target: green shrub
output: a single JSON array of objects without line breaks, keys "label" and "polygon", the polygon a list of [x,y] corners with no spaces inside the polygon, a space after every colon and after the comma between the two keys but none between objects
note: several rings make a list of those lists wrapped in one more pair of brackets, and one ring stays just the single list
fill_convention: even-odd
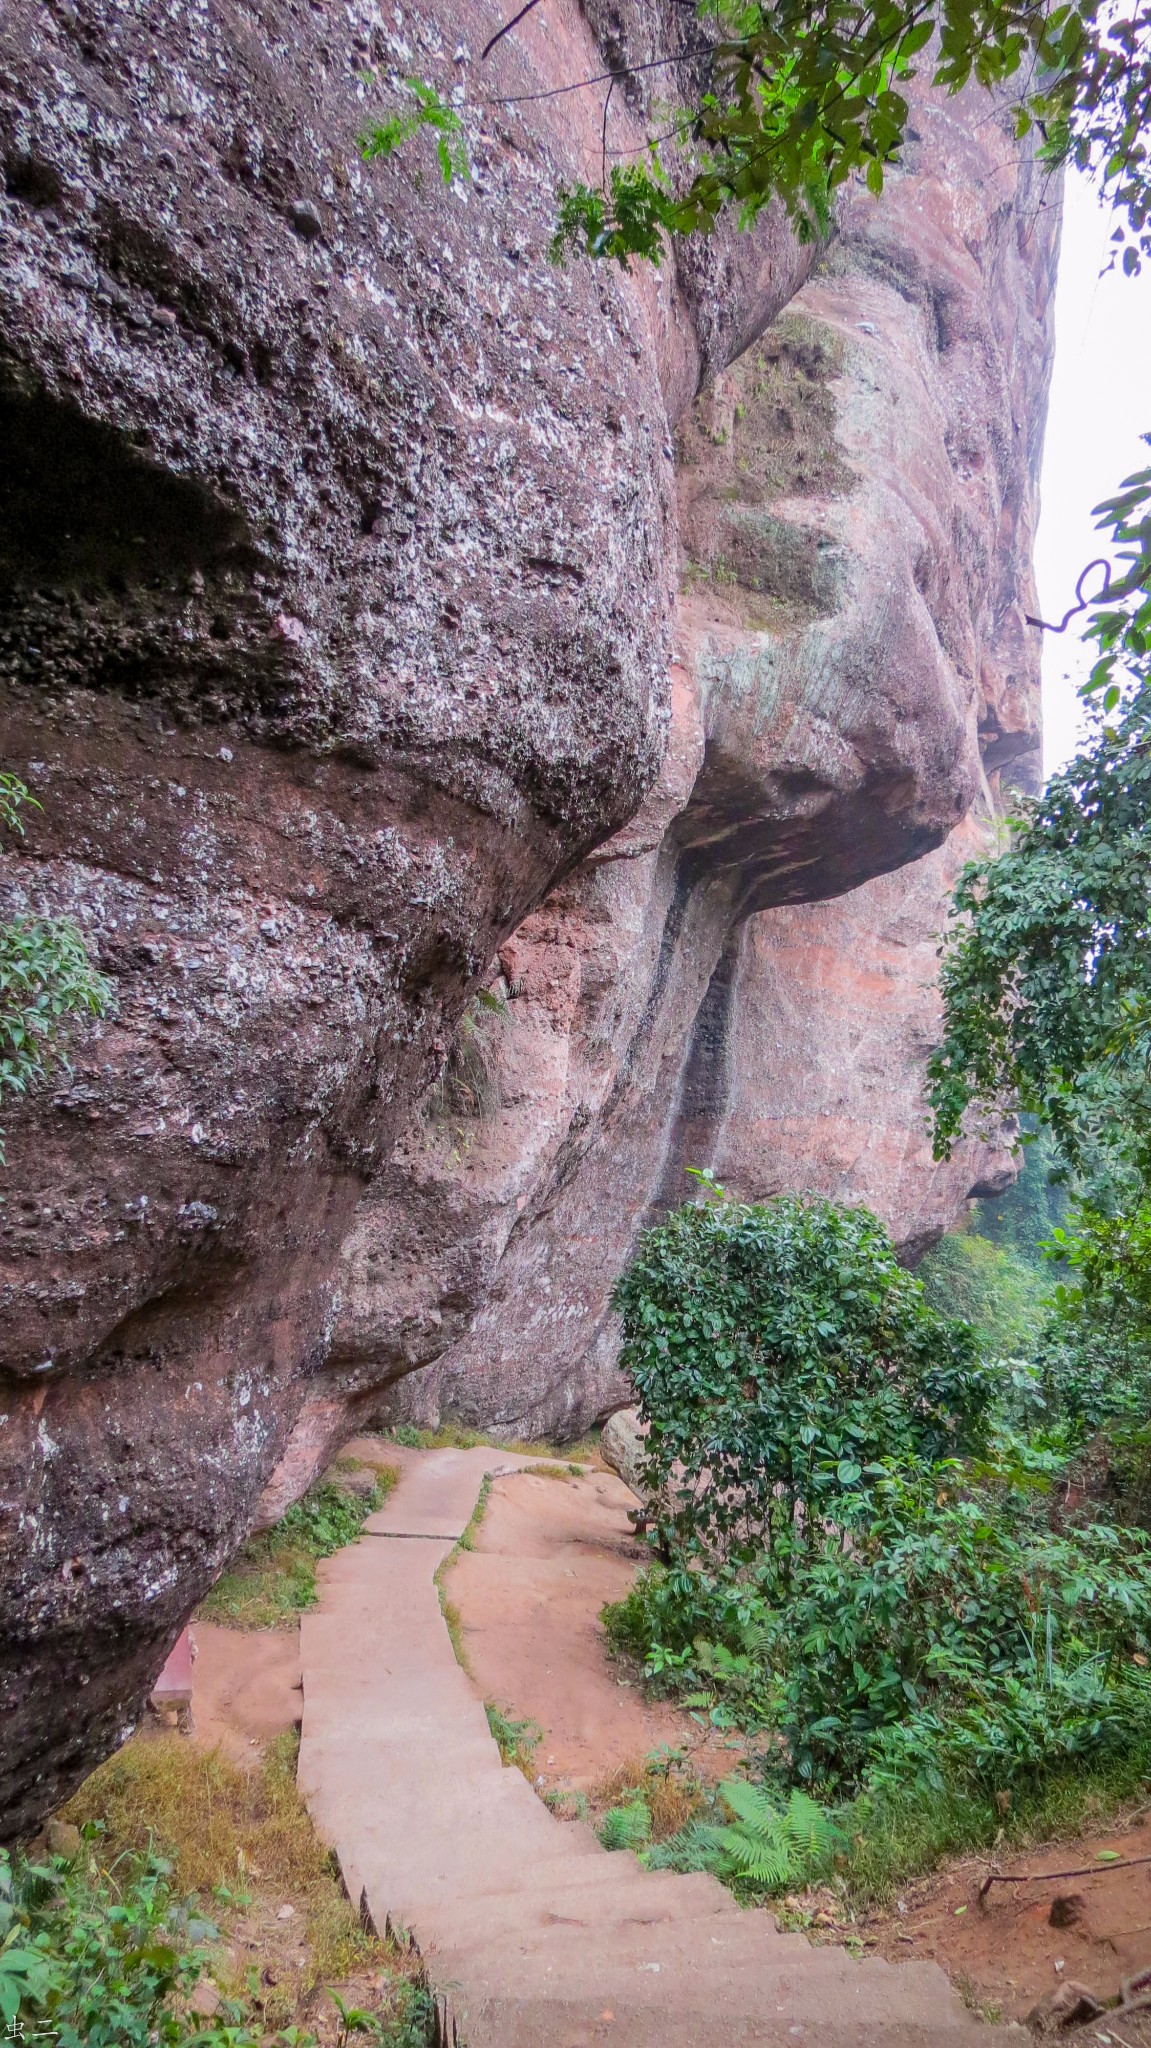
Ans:
[{"label": "green shrub", "polygon": [[[709,1203],[648,1234],[620,1291],[627,1357],[649,1425],[648,1474],[665,1554],[603,1618],[611,1640],[642,1659],[648,1678],[756,1740],[773,1813],[787,1789],[805,1785],[825,1799],[863,1799],[872,1813],[910,1795],[984,1817],[1006,1800],[1042,1801],[1044,1787],[1073,1770],[1119,1772],[1132,1756],[1151,1756],[1151,1544],[1084,1484],[1081,1461],[1098,1456],[1100,1416],[1133,1420],[1142,1399],[1129,1385],[1107,1388],[1101,1360],[1085,1360],[1089,1315],[1048,1324],[1049,1353],[1006,1369],[997,1411],[969,1331],[939,1317],[895,1264],[880,1226],[863,1213],[792,1201],[757,1210]],[[681,1853],[701,1855],[704,1838],[685,1831]]]},{"label": "green shrub", "polygon": [[1000,1792],[1077,1757],[1097,1758],[1151,1734],[1151,1699],[1131,1660],[1151,1650],[1151,1545],[1141,1533],[1099,1524],[1057,1532],[1047,1524],[1044,1475],[999,1469],[976,1484],[951,1462],[922,1470],[891,1468],[870,1499],[807,1553],[784,1593],[769,1561],[736,1570],[654,1566],[605,1618],[613,1641],[643,1656],[650,1677],[693,1693],[704,1687],[715,1718],[779,1737],[773,1759],[786,1777],[845,1792],[897,1765],[940,1786],[945,1772]]},{"label": "green shrub", "polygon": [[623,1318],[622,1367],[634,1384],[648,1429],[643,1477],[665,1541],[734,1559],[770,1554],[783,1581],[823,1525],[883,1474],[879,1460],[911,1455],[928,1462],[980,1445],[992,1389],[969,1326],[941,1318],[926,1302],[920,1282],[898,1265],[890,1238],[870,1212],[788,1197],[760,1206],[713,1200],[685,1206],[643,1237],[613,1296]]},{"label": "green shrub", "polygon": [[[99,1823],[85,1824],[78,1855],[35,1861],[0,1850],[0,2016],[8,2039],[50,2041],[54,2048],[320,2048],[316,2033],[296,2025],[269,2032],[263,1987],[222,2001],[210,2018],[195,2015],[187,1998],[205,1972],[216,1985],[220,1931],[201,1911],[197,1895],[182,1896],[175,1890],[173,1865],[153,1850],[106,1852]],[[336,2048],[344,2048],[353,2032],[373,2048],[425,2048],[432,2037],[432,2002],[422,1983],[400,1979],[390,1986],[387,2011],[372,2013],[352,2011],[332,1992],[340,2019]]]},{"label": "green shrub", "polygon": [[13,2039],[41,2033],[59,2048],[194,2048],[217,2041],[231,2048],[259,2048],[262,2030],[241,2025],[241,2013],[226,2006],[211,2024],[178,2015],[171,1997],[192,1990],[208,1958],[203,1944],[218,1939],[218,1930],[195,1912],[194,1903],[175,1900],[170,1886],[171,1866],[154,1854],[118,1857],[109,1869],[97,1863],[91,1833],[79,1857],[34,1863],[0,1850],[0,2013]]}]

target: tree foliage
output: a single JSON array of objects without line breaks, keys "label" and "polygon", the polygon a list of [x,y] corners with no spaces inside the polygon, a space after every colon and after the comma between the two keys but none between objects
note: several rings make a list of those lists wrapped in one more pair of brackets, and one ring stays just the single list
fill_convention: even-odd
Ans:
[{"label": "tree foliage", "polygon": [[668,1540],[701,1553],[751,1557],[766,1548],[786,1576],[793,1553],[809,1548],[819,1524],[884,1473],[879,1460],[908,1453],[930,1462],[977,1445],[991,1390],[968,1327],[939,1317],[926,1303],[920,1283],[897,1263],[889,1236],[867,1211],[789,1197],[759,1206],[729,1202],[717,1197],[684,1207],[644,1236],[614,1295],[623,1317],[622,1368],[635,1385],[648,1431],[644,1474]]},{"label": "tree foliage", "polygon": [[[1018,140],[1052,167],[1069,161],[1093,173],[1115,208],[1115,236],[1125,269],[1136,270],[1151,247],[1151,167],[1146,139],[1151,107],[1151,11],[1134,0],[864,0],[699,0],[676,44],[643,66],[645,73],[677,77],[683,96],[660,108],[662,131],[639,157],[609,160],[605,105],[603,171],[599,184],[577,183],[561,191],[553,253],[559,261],[571,250],[628,263],[633,255],[659,262],[668,237],[710,231],[728,209],[746,226],[774,198],[782,200],[801,239],[828,232],[837,189],[856,177],[878,194],[908,135],[907,84],[921,72],[952,95],[973,81],[1005,98]],[[360,138],[365,156],[389,155],[422,126],[435,129],[442,173],[449,183],[460,176],[464,89],[445,101],[428,80],[394,80],[393,89],[407,97]],[[608,92],[629,72],[622,66],[581,82]],[[504,27],[512,27],[543,0],[531,0]],[[499,96],[477,93],[476,112]]]},{"label": "tree foliage", "polygon": [[1128,1166],[1145,1186],[1151,1167],[1151,497],[1150,468],[1127,480],[1120,495],[1098,510],[1120,553],[1120,571],[1092,607],[1088,631],[1099,653],[1088,687],[1098,707],[1088,745],[1016,822],[1012,842],[1000,857],[968,864],[959,881],[943,953],[944,1035],[928,1067],[937,1156],[947,1156],[969,1115],[991,1120],[1014,1108],[1031,1112],[1047,1124],[1071,1167],[1086,1171],[1102,1157]]}]

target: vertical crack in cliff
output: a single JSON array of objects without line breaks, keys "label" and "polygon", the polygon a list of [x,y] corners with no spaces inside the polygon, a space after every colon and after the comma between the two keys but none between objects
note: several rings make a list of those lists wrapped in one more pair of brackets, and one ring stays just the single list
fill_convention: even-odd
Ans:
[{"label": "vertical crack in cliff", "polygon": [[742,922],[729,930],[695,1017],[658,1185],[644,1222],[648,1225],[682,1202],[688,1193],[685,1178],[688,1168],[707,1169],[713,1164],[730,1099],[730,1064],[734,1005],[746,926]]}]

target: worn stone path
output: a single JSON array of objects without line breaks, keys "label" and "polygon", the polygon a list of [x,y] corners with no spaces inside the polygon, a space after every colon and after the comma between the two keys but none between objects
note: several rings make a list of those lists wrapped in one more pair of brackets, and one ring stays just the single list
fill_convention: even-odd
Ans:
[{"label": "worn stone path", "polygon": [[402,1481],[356,1542],[321,1566],[321,1606],[301,1619],[304,1713],[298,1779],[318,1829],[337,1854],[349,1893],[377,1927],[407,1928],[417,1941],[438,1999],[443,2041],[486,2048],[822,2048],[991,2048],[1021,2031],[986,2027],[971,2017],[936,1964],[854,1960],[842,1949],[812,1946],[800,1935],[779,1933],[769,1912],[741,1910],[715,1879],[646,1872],[628,1852],[605,1853],[588,1827],[554,1819],[518,1770],[503,1767],[477,1691],[456,1661],[440,1609],[433,1575],[471,1518],[485,1475],[540,1462],[485,1449],[430,1452],[406,1463]]}]

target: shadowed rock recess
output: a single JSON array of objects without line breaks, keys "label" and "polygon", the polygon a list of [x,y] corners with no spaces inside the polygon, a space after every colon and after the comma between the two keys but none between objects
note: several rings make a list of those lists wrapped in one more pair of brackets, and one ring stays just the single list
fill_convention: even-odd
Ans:
[{"label": "shadowed rock recess", "polygon": [[[322,1456],[366,1419],[450,1410],[497,1426],[572,1431],[622,1399],[606,1296],[641,1221],[684,1194],[683,1166],[713,1164],[742,1192],[818,1184],[872,1200],[910,1243],[930,1239],[998,1160],[930,1166],[917,1087],[932,1022],[929,956],[962,820],[1035,759],[1036,652],[1024,629],[1057,217],[984,101],[923,105],[909,162],[879,205],[855,198],[817,270],[777,216],[678,254],[659,274],[547,262],[557,182],[597,171],[602,107],[593,93],[490,107],[470,124],[474,185],[447,193],[423,140],[392,164],[364,167],[355,138],[377,103],[369,69],[454,80],[503,18],[495,4],[398,10],[251,0],[10,0],[0,23],[0,679],[4,759],[44,805],[0,851],[0,914],[69,912],[116,989],[115,1014],[75,1039],[69,1072],[2,1114],[2,1808],[7,1835],[26,1829],[120,1738],[192,1607],[252,1525],[300,1491]],[[683,10],[548,0],[483,68],[486,92],[528,95],[666,47]],[[612,98],[614,146],[640,139],[640,86]]]}]

